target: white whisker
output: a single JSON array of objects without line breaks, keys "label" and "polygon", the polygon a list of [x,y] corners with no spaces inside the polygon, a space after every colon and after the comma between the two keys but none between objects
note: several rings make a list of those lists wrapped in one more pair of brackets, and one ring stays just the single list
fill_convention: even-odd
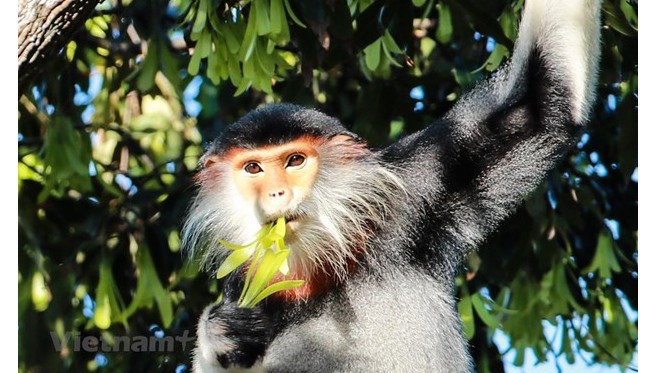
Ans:
[{"label": "white whisker", "polygon": [[[398,210],[397,201],[403,201],[406,190],[401,180],[369,151],[356,151],[357,144],[324,143],[319,148],[319,173],[312,189],[299,205],[294,213],[302,219],[292,235],[286,236],[286,244],[291,250],[289,264],[292,271],[305,280],[320,274],[342,280],[348,275],[349,265],[360,261],[362,256],[372,254],[365,249],[376,230],[383,229],[385,222]],[[190,254],[200,258],[205,269],[212,271],[229,252],[219,243],[222,239],[239,245],[251,242],[261,227],[259,213],[251,205],[249,209],[231,180],[228,167],[221,164],[200,172],[199,195],[195,198],[183,230],[183,244]],[[349,146],[359,155],[352,158],[347,157]]]}]

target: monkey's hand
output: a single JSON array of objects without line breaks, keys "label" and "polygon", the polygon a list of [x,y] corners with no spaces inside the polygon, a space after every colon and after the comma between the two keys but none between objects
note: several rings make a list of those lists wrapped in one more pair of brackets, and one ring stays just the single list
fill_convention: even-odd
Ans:
[{"label": "monkey's hand", "polygon": [[197,346],[194,352],[193,371],[198,373],[219,372],[231,368],[251,368],[256,362],[262,358],[271,339],[271,329],[270,324],[260,305],[253,308],[239,308],[237,303],[224,300],[219,304],[212,304],[206,307],[199,320],[197,332]]}]

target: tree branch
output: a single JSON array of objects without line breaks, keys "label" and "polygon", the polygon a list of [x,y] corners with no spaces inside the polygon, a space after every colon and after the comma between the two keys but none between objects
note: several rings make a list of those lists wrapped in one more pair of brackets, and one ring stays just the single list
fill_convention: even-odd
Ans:
[{"label": "tree branch", "polygon": [[19,94],[25,89],[27,85],[42,69],[47,58],[51,57],[61,50],[90,15],[100,0],[20,0],[18,16],[18,70]]}]

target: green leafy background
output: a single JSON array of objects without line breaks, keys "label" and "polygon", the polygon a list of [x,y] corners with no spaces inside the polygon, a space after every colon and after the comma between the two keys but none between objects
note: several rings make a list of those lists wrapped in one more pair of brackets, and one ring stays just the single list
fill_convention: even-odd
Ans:
[{"label": "green leafy background", "polygon": [[[82,29],[18,98],[19,255],[19,371],[180,371],[189,364],[189,351],[137,353],[93,353],[73,351],[72,345],[57,353],[49,333],[73,332],[108,339],[115,335],[182,335],[185,330],[193,331],[201,308],[218,297],[218,282],[213,275],[198,273],[197,263],[186,260],[180,249],[180,230],[184,213],[195,191],[191,180],[203,148],[223,127],[263,102],[287,101],[318,108],[337,117],[377,148],[422,128],[448,110],[463,92],[493,71],[510,56],[523,1],[498,0],[251,0],[104,0]],[[501,372],[507,366],[523,364],[527,353],[543,360],[631,368],[638,341],[637,160],[637,0],[605,0],[603,5],[602,54],[599,92],[590,129],[565,160],[469,261],[457,280],[460,312],[479,372]]]}]

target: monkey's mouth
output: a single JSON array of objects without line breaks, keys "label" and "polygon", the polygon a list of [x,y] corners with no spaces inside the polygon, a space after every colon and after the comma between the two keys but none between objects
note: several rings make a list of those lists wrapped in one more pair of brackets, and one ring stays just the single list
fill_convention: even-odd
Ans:
[{"label": "monkey's mouth", "polygon": [[288,215],[285,217],[286,221],[286,223],[295,222],[299,222],[303,220],[304,220],[305,216],[302,214],[291,214],[293,215]]},{"label": "monkey's mouth", "polygon": [[[302,214],[297,213],[293,213],[291,214],[287,214],[283,217],[285,218],[286,224],[291,223],[298,223],[304,220],[305,216]],[[266,224],[275,224],[278,219],[278,217],[275,218],[266,220]]]}]

